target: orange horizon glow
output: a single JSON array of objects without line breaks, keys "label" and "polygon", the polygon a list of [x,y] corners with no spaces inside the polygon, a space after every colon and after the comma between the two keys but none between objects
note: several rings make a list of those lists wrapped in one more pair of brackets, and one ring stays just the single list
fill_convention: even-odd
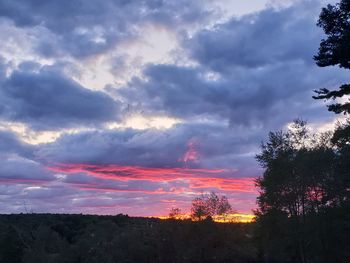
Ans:
[{"label": "orange horizon glow", "polygon": [[[223,223],[250,223],[254,221],[255,219],[255,215],[251,214],[237,213],[230,213],[232,214],[212,216],[212,218],[214,222]],[[188,213],[184,214],[181,214],[172,219],[180,220],[187,220],[191,219],[191,215]],[[169,216],[156,216],[156,218],[162,219],[164,220],[171,219]]]}]

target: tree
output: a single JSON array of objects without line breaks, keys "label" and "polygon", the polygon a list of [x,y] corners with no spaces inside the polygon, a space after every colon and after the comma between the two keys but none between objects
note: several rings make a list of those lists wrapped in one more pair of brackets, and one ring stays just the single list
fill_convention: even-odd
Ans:
[{"label": "tree", "polygon": [[[330,252],[330,248],[333,241],[329,238],[334,223],[330,222],[330,217],[340,206],[340,200],[344,200],[343,181],[338,175],[337,170],[338,156],[331,144],[331,134],[318,135],[310,133],[305,122],[298,120],[286,131],[270,132],[268,143],[263,143],[261,147],[261,153],[257,155],[257,160],[264,169],[263,175],[255,182],[260,191],[258,199],[258,208],[256,213],[262,233],[265,252],[269,260],[284,258],[290,258],[292,262],[323,262]],[[310,255],[311,250],[324,252]]]},{"label": "tree", "polygon": [[[337,65],[342,68],[350,69],[350,0],[341,0],[341,2],[335,5],[329,5],[325,8],[323,8],[317,25],[322,28],[327,36],[327,39],[323,39],[320,44],[318,55],[314,56],[317,66],[324,67]],[[313,96],[314,99],[336,99],[350,94],[350,84],[344,84],[339,87],[339,90],[335,90],[331,91],[325,88],[318,90],[316,90],[317,96]],[[343,103],[335,103],[328,106],[328,110],[338,114],[341,113],[350,113],[350,102]]]},{"label": "tree", "polygon": [[219,215],[224,215],[232,212],[233,210],[226,196],[220,196],[222,197],[217,196],[214,192],[209,193],[211,194],[203,194],[199,197],[195,198],[192,202],[191,213],[191,217],[196,220],[202,220],[208,217],[211,217]]},{"label": "tree", "polygon": [[[318,21],[318,26],[322,27],[328,38],[321,41],[318,55],[314,57],[317,65],[322,67],[338,65],[340,68],[350,69],[350,0],[343,0],[334,5],[329,5],[325,8],[323,8]],[[347,207],[346,203],[350,201],[350,122],[349,118],[345,124],[338,124],[334,133],[331,141],[337,153],[336,168],[336,172],[337,176],[334,181],[333,186],[333,193],[338,196],[338,203],[342,203],[344,207]],[[313,97],[316,99],[335,99],[350,95],[350,84],[343,84],[336,90],[330,91],[324,88],[315,92],[319,95]],[[338,113],[350,114],[350,99],[346,102],[342,103],[335,103],[328,106],[328,110]]]},{"label": "tree", "polygon": [[346,203],[350,203],[350,142],[350,119],[346,123],[342,124],[338,124],[331,140],[336,150],[337,155],[336,166],[335,165],[337,177],[333,185],[334,192],[338,197],[338,202],[346,206]]},{"label": "tree", "polygon": [[180,217],[181,213],[181,209],[179,208],[172,207],[170,212],[169,214],[169,218],[172,219],[178,219]]},{"label": "tree", "polygon": [[209,216],[210,215],[208,209],[205,199],[205,197],[203,194],[201,197],[197,197],[192,201],[191,212],[191,218],[197,220],[202,220]]},{"label": "tree", "polygon": [[233,210],[226,196],[221,196],[217,207],[217,214],[220,215],[224,215],[228,213],[232,213],[233,211]]}]

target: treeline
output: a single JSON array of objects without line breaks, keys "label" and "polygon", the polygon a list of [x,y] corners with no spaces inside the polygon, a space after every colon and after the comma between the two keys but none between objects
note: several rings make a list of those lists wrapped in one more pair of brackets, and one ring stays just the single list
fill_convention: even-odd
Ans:
[{"label": "treeline", "polygon": [[139,263],[143,262],[156,263],[180,263],[232,262],[243,263],[256,262],[257,251],[253,243],[252,234],[252,225],[246,224],[222,224],[207,220],[199,222],[193,222],[189,220],[166,220],[129,217],[125,215],[107,216],[34,214],[22,214],[18,215],[0,215],[0,263],[76,263],[80,262],[89,263]]}]

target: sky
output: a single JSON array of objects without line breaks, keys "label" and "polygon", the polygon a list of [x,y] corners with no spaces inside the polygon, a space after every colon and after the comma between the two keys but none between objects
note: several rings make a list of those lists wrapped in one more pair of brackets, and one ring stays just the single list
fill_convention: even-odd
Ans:
[{"label": "sky", "polygon": [[0,5],[0,170],[0,213],[55,213],[128,214],[132,216],[158,216],[168,214],[172,207],[180,207],[184,212],[189,211],[191,200],[200,195],[211,191],[228,197],[231,204],[240,213],[253,213],[258,192],[253,181],[263,174],[255,159],[262,141],[266,140],[269,131],[284,129],[296,118],[304,118],[314,130],[323,131],[331,127],[336,120],[334,114],[328,112],[324,102],[312,100],[313,90],[321,88],[334,88],[348,80],[347,72],[336,67],[318,68],[313,60],[321,39],[325,37],[316,23],[322,7],[336,1],[314,0],[200,0],[194,1],[176,0],[104,0],[52,0],[48,1],[28,0],[1,0]]}]

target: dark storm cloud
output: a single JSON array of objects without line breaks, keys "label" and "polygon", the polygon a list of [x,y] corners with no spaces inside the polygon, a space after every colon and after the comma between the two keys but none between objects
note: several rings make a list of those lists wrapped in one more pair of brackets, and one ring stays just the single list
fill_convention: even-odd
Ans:
[{"label": "dark storm cloud", "polygon": [[231,125],[260,126],[268,126],[272,129],[279,127],[294,118],[301,117],[318,121],[328,115],[322,103],[312,100],[312,91],[324,87],[338,85],[347,79],[347,72],[332,68],[318,68],[311,59],[317,50],[318,44],[322,36],[315,24],[319,5],[315,8],[316,1],[299,2],[289,8],[280,10],[268,9],[252,15],[245,16],[240,19],[233,19],[224,24],[218,24],[211,30],[204,30],[199,32],[192,38],[184,42],[184,47],[199,62],[199,66],[191,67],[172,65],[148,65],[144,71],[144,78],[135,78],[124,88],[116,91],[132,105],[142,107],[152,112],[159,112],[181,118],[205,117],[209,116],[229,121]]},{"label": "dark storm cloud", "polygon": [[107,95],[101,92],[93,91],[84,88],[76,82],[51,67],[44,67],[36,71],[27,70],[34,67],[34,66],[27,63],[11,74],[8,78],[4,80],[0,88],[0,100],[2,105],[1,116],[5,120],[22,122],[34,129],[43,130],[50,130],[68,127],[77,127],[83,125],[91,126],[100,124],[107,121],[114,121],[119,119],[119,104]]},{"label": "dark storm cloud", "polygon": [[307,63],[314,63],[312,58],[318,47],[321,36],[321,29],[316,27],[317,18],[321,8],[319,1],[300,1],[300,2],[288,8],[280,10],[272,9],[267,9],[255,14],[251,14],[240,18],[233,18],[229,21],[223,24],[216,25],[213,29],[200,31],[192,38],[184,42],[191,56],[202,64],[216,71],[222,72],[226,72],[235,67],[239,66],[244,67],[263,67],[267,65],[278,63],[289,63],[290,61],[301,60]]},{"label": "dark storm cloud", "polygon": [[209,12],[202,10],[200,3],[193,1],[172,1],[160,0],[142,1],[108,0],[104,1],[94,0],[83,1],[79,0],[54,0],[50,1],[30,0],[15,1],[9,0],[0,1],[0,15],[11,20],[19,27],[36,27],[40,30],[37,51],[43,55],[48,56],[58,56],[67,52],[76,57],[86,57],[106,51],[121,41],[137,36],[137,26],[148,22],[160,24],[174,28],[177,25],[197,22],[207,17]]}]

